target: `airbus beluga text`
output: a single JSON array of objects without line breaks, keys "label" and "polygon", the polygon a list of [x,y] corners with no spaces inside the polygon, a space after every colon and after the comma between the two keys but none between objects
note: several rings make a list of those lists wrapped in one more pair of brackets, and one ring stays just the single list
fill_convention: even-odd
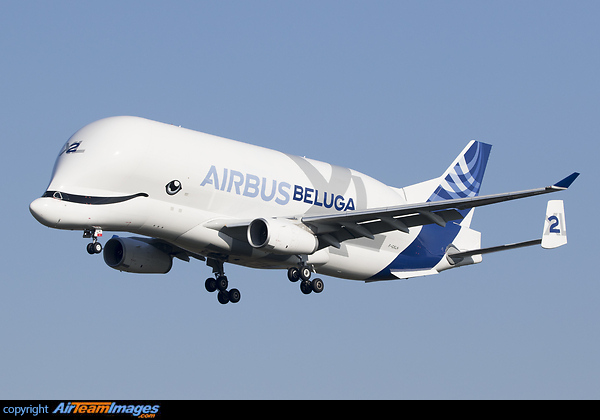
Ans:
[{"label": "airbus beluga text", "polygon": [[[553,248],[567,243],[563,201],[548,202],[542,239],[481,249],[480,233],[470,228],[474,208],[567,189],[579,174],[574,173],[552,186],[524,191],[482,196],[478,196],[491,148],[488,144],[471,140],[440,177],[401,188],[391,187],[354,170],[136,117],[112,117],[89,124],[75,133],[60,150],[46,193],[30,204],[30,212],[41,223],[52,228],[84,231],[84,238],[92,238],[87,247],[89,254],[103,253],[105,263],[114,269],[135,273],[168,273],[175,258],[188,262],[192,258],[205,261],[215,275],[205,281],[208,292],[218,291],[218,301],[224,303],[240,301],[240,291],[229,287],[223,268],[225,262],[256,268],[285,269],[290,281],[300,281],[300,289],[305,294],[323,292],[324,282],[318,278],[311,279],[313,273],[368,282],[431,275],[452,268],[479,263],[485,253],[532,245]],[[98,240],[104,231],[129,232],[139,236],[110,238],[103,247]]]}]

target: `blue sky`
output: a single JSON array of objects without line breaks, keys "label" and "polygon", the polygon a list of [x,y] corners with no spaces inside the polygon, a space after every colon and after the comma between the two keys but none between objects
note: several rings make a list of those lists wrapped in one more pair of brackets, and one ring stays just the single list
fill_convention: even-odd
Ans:
[{"label": "blue sky", "polygon": [[[600,202],[596,193],[600,103],[599,2],[513,1],[494,2],[322,1],[203,1],[3,2],[0,15],[2,153],[0,157],[4,192],[0,247],[3,271],[0,286],[0,395],[4,398],[96,399],[113,398],[166,399],[265,398],[522,399],[597,399],[600,394],[599,282],[595,262],[598,252],[593,225]],[[533,248],[486,256],[483,263],[426,278],[373,284],[326,278],[323,294],[305,296],[280,271],[261,271],[228,265],[227,274],[244,295],[241,304],[221,306],[203,287],[211,270],[200,262],[177,262],[165,277],[120,273],[105,266],[101,257],[87,255],[81,233],[51,230],[35,222],[27,205],[46,190],[55,157],[68,137],[87,123],[112,115],[135,115],[350,167],[397,187],[439,176],[471,138],[494,144],[481,193],[487,194],[546,186],[575,171],[583,173],[569,191],[551,197],[565,199],[569,245],[551,252]],[[472,227],[482,231],[484,247],[540,237],[546,196],[478,209]]]}]

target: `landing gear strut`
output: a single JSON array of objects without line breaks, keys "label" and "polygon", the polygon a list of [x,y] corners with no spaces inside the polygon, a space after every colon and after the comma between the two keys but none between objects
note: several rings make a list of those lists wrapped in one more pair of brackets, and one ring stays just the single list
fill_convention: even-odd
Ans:
[{"label": "landing gear strut", "polygon": [[86,229],[83,234],[83,238],[92,238],[92,242],[88,244],[86,249],[89,254],[98,254],[102,252],[102,245],[97,240],[97,238],[102,236],[102,229],[98,228],[92,229]]},{"label": "landing gear strut", "polygon": [[309,267],[302,260],[301,264],[297,267],[292,267],[288,269],[288,279],[292,282],[296,282],[301,279],[300,288],[303,294],[310,294],[311,292],[320,293],[324,290],[324,283],[319,277],[311,281],[310,279],[311,275],[311,271]]},{"label": "landing gear strut", "polygon": [[223,261],[211,258],[207,258],[207,265],[213,268],[213,273],[215,274],[215,278],[208,278],[205,282],[205,287],[208,292],[212,293],[218,290],[217,299],[221,304],[234,303],[240,302],[241,294],[238,289],[231,289],[227,292],[228,284],[228,279],[224,274]]}]

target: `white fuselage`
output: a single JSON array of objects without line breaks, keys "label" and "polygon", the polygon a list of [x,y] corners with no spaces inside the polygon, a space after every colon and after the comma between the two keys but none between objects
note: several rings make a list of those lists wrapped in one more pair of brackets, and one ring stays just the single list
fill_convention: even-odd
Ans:
[{"label": "white fuselage", "polygon": [[[228,262],[259,268],[286,268],[298,261],[296,256],[270,254],[252,247],[245,241],[221,234],[214,226],[222,226],[228,220],[234,221],[278,217],[290,218],[398,205],[407,203],[403,190],[390,187],[359,172],[317,161],[136,117],[112,117],[89,124],[74,134],[63,148],[56,161],[48,191],[82,197],[91,197],[90,202],[99,197],[137,197],[106,204],[87,204],[83,198],[76,202],[49,197],[39,198],[31,204],[32,212],[41,223],[53,228],[75,230],[98,228],[108,231],[122,231],[161,239],[194,253],[202,255],[228,255]],[[362,238],[344,241],[339,249],[332,247],[324,248],[309,256],[309,261],[319,273],[344,278],[365,280],[377,274],[414,240],[422,227],[414,227],[409,234],[397,231],[376,235],[374,239]]]}]

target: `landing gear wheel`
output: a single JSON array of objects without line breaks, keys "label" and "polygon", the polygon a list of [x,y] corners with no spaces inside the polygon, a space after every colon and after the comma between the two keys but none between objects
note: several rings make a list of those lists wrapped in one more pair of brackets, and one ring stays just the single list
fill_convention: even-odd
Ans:
[{"label": "landing gear wheel", "polygon": [[288,279],[292,282],[297,282],[300,278],[300,271],[299,269],[295,267],[292,267],[288,269]]},{"label": "landing gear wheel", "polygon": [[231,289],[228,293],[229,301],[232,303],[236,303],[240,301],[241,297],[239,290],[234,288],[235,289]]},{"label": "landing gear wheel", "polygon": [[307,281],[310,279],[311,275],[311,271],[308,267],[304,266],[302,267],[301,267],[299,271],[300,277],[303,280]]},{"label": "landing gear wheel", "polygon": [[94,254],[98,254],[102,252],[102,245],[98,242],[91,242],[93,243],[89,243],[86,248],[88,253],[92,255]]},{"label": "landing gear wheel", "polygon": [[226,291],[226,290],[228,286],[228,280],[226,276],[219,276],[216,280],[216,286],[219,290],[220,291]]},{"label": "landing gear wheel", "polygon": [[312,290],[316,293],[320,293],[323,291],[324,287],[324,283],[320,278],[316,278],[311,282],[311,286]]},{"label": "landing gear wheel", "polygon": [[300,288],[302,292],[302,293],[307,295],[311,293],[312,291],[312,285],[310,281],[308,280],[302,280],[300,284]]},{"label": "landing gear wheel", "polygon": [[205,282],[205,287],[208,292],[211,293],[217,290],[217,283],[216,279],[212,278],[208,278]]},{"label": "landing gear wheel", "polygon": [[226,304],[230,301],[229,294],[225,291],[219,291],[218,295],[217,296],[218,301],[222,304]]}]

